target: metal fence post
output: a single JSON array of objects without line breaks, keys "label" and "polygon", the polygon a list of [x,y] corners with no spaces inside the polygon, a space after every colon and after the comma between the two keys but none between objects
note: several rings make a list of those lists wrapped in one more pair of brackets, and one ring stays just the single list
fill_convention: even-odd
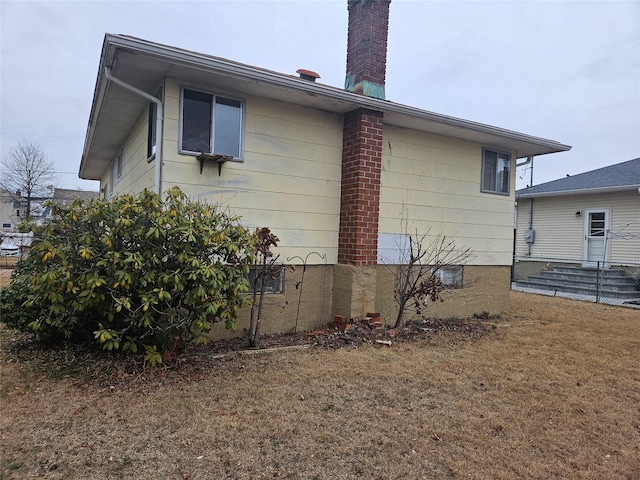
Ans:
[{"label": "metal fence post", "polygon": [[600,262],[598,259],[597,263],[596,280],[596,303],[599,303],[600,293]]}]

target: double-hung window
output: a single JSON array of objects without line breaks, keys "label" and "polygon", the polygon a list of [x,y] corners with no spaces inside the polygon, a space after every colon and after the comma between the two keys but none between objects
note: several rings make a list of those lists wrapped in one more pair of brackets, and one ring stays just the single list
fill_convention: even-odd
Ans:
[{"label": "double-hung window", "polygon": [[483,154],[481,191],[484,192],[507,195],[510,193],[511,165],[511,154],[492,150],[484,149]]},{"label": "double-hung window", "polygon": [[205,153],[227,155],[237,159],[241,158],[242,140],[243,101],[190,89],[183,88],[182,95],[181,129],[180,150],[187,153]]}]

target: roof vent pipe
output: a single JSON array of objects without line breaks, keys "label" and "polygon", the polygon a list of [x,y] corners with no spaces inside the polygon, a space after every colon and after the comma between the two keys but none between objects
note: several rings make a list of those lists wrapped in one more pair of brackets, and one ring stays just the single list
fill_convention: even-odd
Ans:
[{"label": "roof vent pipe", "polygon": [[319,74],[313,71],[304,69],[299,69],[295,72],[299,74],[300,78],[308,81],[315,82],[317,78],[321,78]]}]

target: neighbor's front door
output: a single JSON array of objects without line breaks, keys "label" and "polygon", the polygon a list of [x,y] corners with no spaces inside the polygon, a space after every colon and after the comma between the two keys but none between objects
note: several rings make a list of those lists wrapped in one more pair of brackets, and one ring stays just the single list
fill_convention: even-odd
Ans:
[{"label": "neighbor's front door", "polygon": [[607,237],[609,226],[609,209],[594,209],[592,210],[586,210],[585,215],[584,236],[583,259],[583,266],[588,267],[596,267],[598,261],[603,262],[606,260],[607,248]]}]

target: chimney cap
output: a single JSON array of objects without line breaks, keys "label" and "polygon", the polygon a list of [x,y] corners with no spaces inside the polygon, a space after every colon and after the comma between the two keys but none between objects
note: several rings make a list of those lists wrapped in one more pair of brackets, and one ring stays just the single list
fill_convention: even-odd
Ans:
[{"label": "chimney cap", "polygon": [[307,80],[313,82],[318,78],[321,78],[319,74],[313,71],[305,69],[299,69],[295,72],[299,74],[301,79]]}]

